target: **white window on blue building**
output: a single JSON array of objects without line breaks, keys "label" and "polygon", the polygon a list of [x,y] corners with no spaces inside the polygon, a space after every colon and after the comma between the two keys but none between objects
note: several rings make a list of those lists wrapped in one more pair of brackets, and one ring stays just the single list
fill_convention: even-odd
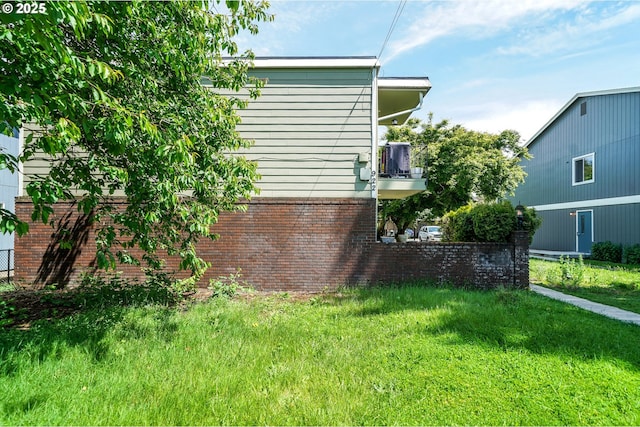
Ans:
[{"label": "white window on blue building", "polygon": [[595,153],[591,153],[579,157],[573,158],[572,167],[572,172],[573,180],[572,185],[580,185],[595,182]]}]

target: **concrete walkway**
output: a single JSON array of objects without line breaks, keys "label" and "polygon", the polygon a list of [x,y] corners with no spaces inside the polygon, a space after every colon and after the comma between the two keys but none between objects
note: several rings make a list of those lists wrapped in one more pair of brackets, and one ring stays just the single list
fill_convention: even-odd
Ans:
[{"label": "concrete walkway", "polygon": [[536,285],[530,284],[530,290],[550,298],[565,302],[595,313],[624,322],[640,325],[640,314],[635,313],[606,305],[594,302],[581,298],[566,294]]}]

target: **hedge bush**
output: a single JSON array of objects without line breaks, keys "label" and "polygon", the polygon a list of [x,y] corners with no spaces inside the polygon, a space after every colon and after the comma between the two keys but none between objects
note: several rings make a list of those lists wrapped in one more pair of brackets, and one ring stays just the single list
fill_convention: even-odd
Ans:
[{"label": "hedge bush", "polygon": [[640,264],[640,244],[633,245],[628,245],[623,247],[622,254],[622,263],[627,264]]},{"label": "hedge bush", "polygon": [[535,233],[542,223],[542,219],[537,214],[536,210],[533,208],[529,208],[525,207],[523,214],[523,229],[527,230],[529,237],[529,244],[531,244]]},{"label": "hedge bush", "polygon": [[475,206],[471,211],[471,215],[473,224],[473,229],[477,241],[488,242],[507,242],[512,231],[516,229],[517,224],[516,211],[508,201],[496,204],[483,204]]},{"label": "hedge bush", "polygon": [[640,264],[640,244],[628,245],[617,244],[610,241],[606,241],[602,242],[597,242],[592,245],[591,252],[591,259],[601,261],[626,264]]},{"label": "hedge bush", "polygon": [[616,263],[620,263],[622,260],[622,246],[614,243],[610,241],[606,241],[602,242],[597,242],[592,245],[591,252],[591,259],[596,260]]},{"label": "hedge bush", "polygon": [[[486,242],[507,242],[511,234],[517,227],[516,209],[507,200],[499,203],[468,205],[446,214],[443,220],[443,240],[447,241]],[[523,218],[523,229],[528,230],[530,242],[535,232],[542,222],[533,208],[525,208]]]},{"label": "hedge bush", "polygon": [[443,240],[448,241],[475,241],[475,234],[473,228],[473,219],[471,215],[472,205],[467,205],[446,214],[443,219],[443,225],[442,229],[443,235]]}]

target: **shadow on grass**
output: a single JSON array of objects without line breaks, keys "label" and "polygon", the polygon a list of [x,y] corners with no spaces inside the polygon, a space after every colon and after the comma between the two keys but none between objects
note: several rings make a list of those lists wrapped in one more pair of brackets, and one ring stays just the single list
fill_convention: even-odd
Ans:
[{"label": "shadow on grass", "polygon": [[[504,290],[486,291],[463,290],[444,287],[408,286],[385,288],[363,289],[346,292],[342,295],[328,295],[314,303],[340,306],[344,303],[343,316],[374,317],[418,311],[429,311],[433,314],[416,323],[410,323],[405,326],[407,333],[442,337],[450,345],[475,344],[505,351],[525,351],[537,354],[553,354],[588,360],[608,358],[623,361],[634,369],[640,370],[640,331],[637,326],[624,324],[529,292]],[[153,308],[151,321],[137,321],[128,317],[128,307],[150,303],[149,294],[139,289],[107,290],[101,298],[84,295],[85,301],[94,301],[72,315],[53,321],[41,320],[33,323],[29,330],[11,329],[0,329],[0,375],[12,375],[24,361],[24,355],[35,362],[63,357],[64,349],[70,347],[81,348],[96,363],[100,363],[110,352],[108,335],[117,327],[117,339],[132,339],[141,338],[151,333],[163,340],[171,341],[177,332],[177,324],[172,319],[175,309],[171,301],[163,301],[164,307]],[[346,304],[354,299],[358,304]]]},{"label": "shadow on grass", "polygon": [[24,361],[25,356],[33,362],[43,362],[49,359],[57,359],[61,357],[65,347],[81,347],[96,362],[102,360],[108,349],[102,341],[105,335],[115,323],[121,320],[124,308],[114,307],[109,309],[82,311],[65,318],[52,321],[44,320],[37,321],[30,329],[5,329],[0,331],[0,375],[12,376]]},{"label": "shadow on grass", "polygon": [[612,358],[624,361],[640,371],[640,329],[635,325],[627,324],[522,290],[500,290],[489,291],[463,290],[451,288],[418,286],[406,288],[370,289],[355,291],[361,307],[349,314],[357,316],[376,316],[411,310],[434,310],[433,320],[426,324],[411,326],[413,332],[450,337],[452,345],[463,343],[472,343],[494,347],[507,351],[527,351],[538,354],[563,354],[584,359]]},{"label": "shadow on grass", "polygon": [[[105,338],[118,324],[120,329],[119,333],[131,338],[140,338],[151,331],[169,341],[177,331],[177,326],[170,318],[180,298],[173,290],[159,283],[150,282],[129,284],[117,280],[109,283],[99,282],[70,291],[44,290],[22,291],[28,298],[21,298],[24,305],[17,310],[17,316],[24,315],[24,310],[28,310],[28,319],[0,329],[0,375],[12,375],[24,361],[26,355],[33,363],[62,357],[65,348],[74,347],[81,348],[93,362],[100,363],[109,352],[109,343]],[[134,318],[124,322],[130,308],[154,304],[153,326],[137,323]]]}]

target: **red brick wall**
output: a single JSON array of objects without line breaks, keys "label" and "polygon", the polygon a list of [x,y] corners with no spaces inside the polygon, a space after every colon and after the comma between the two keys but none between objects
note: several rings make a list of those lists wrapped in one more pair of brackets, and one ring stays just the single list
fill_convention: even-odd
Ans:
[{"label": "red brick wall", "polygon": [[[16,236],[14,246],[15,251],[14,280],[28,284],[66,284],[76,279],[82,267],[90,268],[95,262],[95,247],[91,242],[94,236],[87,217],[80,214],[69,206],[61,205],[57,208],[58,215],[53,215],[50,219],[55,224],[53,228],[47,224],[29,221],[29,233],[21,237]],[[26,221],[30,218],[33,206],[27,198],[17,198],[15,206],[17,216]],[[58,242],[64,238],[73,238],[77,242],[72,249],[60,249]]]},{"label": "red brick wall", "polygon": [[242,268],[242,278],[258,288],[268,290],[296,290],[321,291],[326,287],[332,288],[349,282],[354,261],[349,254],[361,250],[363,242],[373,242],[375,238],[375,201],[368,199],[265,199],[251,201],[247,212],[223,215],[213,229],[221,236],[219,240],[200,249],[200,256],[213,264],[205,278],[231,274],[238,268]]},{"label": "red brick wall", "polygon": [[[384,244],[375,241],[375,201],[370,199],[337,199],[257,198],[248,203],[248,211],[244,213],[224,213],[213,229],[221,236],[217,241],[202,241],[198,249],[199,255],[212,264],[199,286],[207,286],[210,279],[235,273],[239,267],[242,271],[242,279],[261,290],[301,290],[317,292],[343,285],[372,284],[424,279],[483,287],[492,287],[497,285],[523,287],[528,285],[528,251],[526,234],[516,238],[516,244],[482,244],[448,243],[424,244],[413,242],[405,244]],[[61,284],[74,283],[82,271],[95,272],[95,235],[86,218],[71,204],[59,204],[56,208],[55,229],[43,224],[30,223],[30,233],[15,241],[15,279],[25,283],[46,284]],[[30,217],[32,206],[28,199],[19,198],[16,203],[16,214],[23,219]],[[72,237],[78,242],[73,249],[60,249],[56,242],[64,235]],[[129,266],[120,266],[125,275],[142,277],[141,269]],[[167,261],[169,268],[177,267],[177,258]]]}]

